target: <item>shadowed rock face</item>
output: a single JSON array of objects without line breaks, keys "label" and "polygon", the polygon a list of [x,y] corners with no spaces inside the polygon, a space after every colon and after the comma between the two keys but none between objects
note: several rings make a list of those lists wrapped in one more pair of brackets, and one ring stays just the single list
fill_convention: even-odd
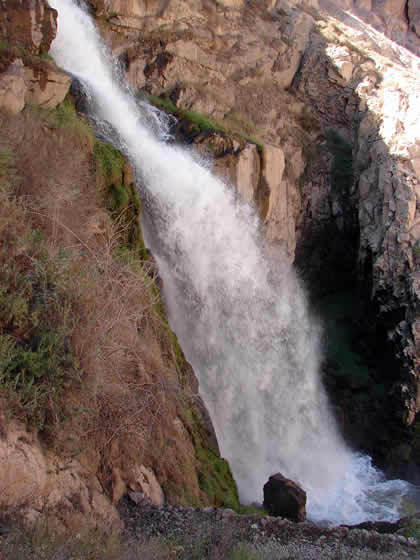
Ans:
[{"label": "shadowed rock face", "polygon": [[272,516],[283,517],[298,522],[305,521],[306,517],[306,493],[296,483],[279,473],[271,476],[268,481],[264,486],[264,499],[263,506]]}]

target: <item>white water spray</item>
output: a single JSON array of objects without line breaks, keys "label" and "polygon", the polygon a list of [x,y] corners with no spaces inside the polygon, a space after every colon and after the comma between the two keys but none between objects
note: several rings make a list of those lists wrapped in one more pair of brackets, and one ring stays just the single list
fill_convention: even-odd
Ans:
[{"label": "white water spray", "polygon": [[115,77],[115,67],[87,13],[70,0],[50,0],[50,4],[59,11],[58,34],[51,51],[57,63],[81,81],[92,103],[95,121],[103,124],[130,159],[145,190],[146,198],[145,224],[148,241],[157,259],[164,282],[171,322],[199,378],[200,389],[214,423],[222,453],[230,462],[243,502],[262,502],[262,486],[271,474],[279,471],[300,483],[308,493],[308,516],[315,520],[355,523],[368,519],[396,519],[399,499],[408,486],[402,481],[385,482],[382,474],[373,468],[368,457],[352,453],[345,445],[339,435],[319,378],[319,331],[309,314],[304,294],[292,269],[284,264],[273,265],[264,255],[258,220],[250,207],[236,200],[233,190],[212,174],[207,164],[185,150],[161,141],[167,133],[164,120],[158,120],[156,111],[143,102],[139,104]]}]

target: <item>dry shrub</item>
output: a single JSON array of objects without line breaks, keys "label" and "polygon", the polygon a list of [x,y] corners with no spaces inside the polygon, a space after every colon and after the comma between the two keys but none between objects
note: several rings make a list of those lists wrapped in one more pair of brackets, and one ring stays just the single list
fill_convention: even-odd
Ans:
[{"label": "dry shrub", "polygon": [[[114,224],[104,219],[101,243],[96,238],[96,247],[92,248],[74,233],[74,240],[79,246],[79,251],[72,250],[63,261],[63,279],[72,298],[76,303],[75,310],[77,325],[72,337],[72,345],[79,364],[83,382],[79,394],[72,392],[71,407],[85,410],[85,439],[93,440],[96,448],[102,451],[116,438],[131,436],[136,441],[137,451],[149,440],[155,421],[160,415],[168,386],[177,391],[176,377],[169,369],[162,355],[162,347],[170,343],[169,337],[155,308],[158,298],[152,291],[153,275],[145,269],[149,264],[133,261],[128,263],[118,256],[120,240],[123,233],[122,220]],[[57,230],[63,227],[70,231],[68,227],[57,221],[55,214],[53,219],[56,223],[50,237],[50,250],[55,253]],[[39,217],[45,217],[44,213],[32,210]]]},{"label": "dry shrub", "polygon": [[[98,477],[109,496],[113,494],[113,472],[118,469],[125,484],[132,482],[137,467],[142,463],[154,470],[168,500],[199,504],[206,503],[198,483],[198,464],[191,435],[182,423],[182,410],[187,406],[189,385],[184,379],[181,391],[178,383],[183,357],[168,326],[154,281],[154,269],[152,263],[135,260],[133,251],[125,249],[128,223],[126,214],[110,216],[103,206],[106,187],[103,170],[93,156],[91,138],[78,127],[63,129],[25,109],[19,117],[3,119],[0,140],[14,156],[16,171],[11,185],[20,202],[10,200],[9,216],[20,215],[14,221],[17,239],[25,236],[23,221],[31,226],[55,271],[55,282],[72,303],[69,318],[73,326],[68,341],[78,375],[66,381],[54,398],[62,413],[54,430],[43,432],[43,443],[72,469],[76,459],[87,476]],[[0,243],[8,242],[3,236]]]}]

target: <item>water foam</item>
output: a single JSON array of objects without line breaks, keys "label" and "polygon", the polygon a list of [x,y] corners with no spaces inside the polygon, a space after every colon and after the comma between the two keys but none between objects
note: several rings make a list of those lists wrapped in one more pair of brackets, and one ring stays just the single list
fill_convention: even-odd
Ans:
[{"label": "water foam", "polygon": [[212,417],[222,453],[230,462],[243,502],[262,502],[262,484],[277,470],[300,483],[308,493],[308,516],[315,520],[355,523],[371,518],[392,520],[398,517],[399,500],[408,487],[403,481],[385,481],[383,475],[371,466],[371,458],[350,452],[340,437],[319,377],[320,329],[310,315],[304,294],[292,268],[285,263],[272,261],[266,255],[259,222],[252,208],[238,200],[233,190],[213,174],[209,163],[177,146],[161,142],[168,136],[167,124],[152,107],[135,99],[120,79],[112,60],[88,14],[71,0],[50,0],[50,4],[59,11],[58,33],[51,52],[56,61],[82,83],[91,101],[91,110],[96,123],[102,123],[104,133],[126,153],[135,169],[145,202],[144,225],[148,243],[156,256],[163,279],[171,322],[199,378],[201,392]]}]

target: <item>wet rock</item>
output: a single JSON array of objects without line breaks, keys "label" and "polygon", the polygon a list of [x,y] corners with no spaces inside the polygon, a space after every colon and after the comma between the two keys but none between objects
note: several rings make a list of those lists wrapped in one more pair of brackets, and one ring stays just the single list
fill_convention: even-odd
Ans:
[{"label": "wet rock", "polygon": [[296,483],[279,473],[269,477],[269,481],[264,486],[264,507],[271,515],[284,517],[296,521],[304,521],[306,518],[306,492],[299,487]]}]

